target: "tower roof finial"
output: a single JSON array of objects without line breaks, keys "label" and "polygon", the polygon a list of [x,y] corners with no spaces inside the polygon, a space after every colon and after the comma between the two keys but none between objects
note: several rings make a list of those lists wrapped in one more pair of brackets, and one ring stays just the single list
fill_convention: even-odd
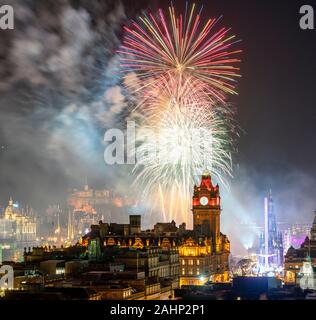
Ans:
[{"label": "tower roof finial", "polygon": [[207,177],[210,176],[210,173],[207,169],[203,171],[202,175],[203,177]]}]

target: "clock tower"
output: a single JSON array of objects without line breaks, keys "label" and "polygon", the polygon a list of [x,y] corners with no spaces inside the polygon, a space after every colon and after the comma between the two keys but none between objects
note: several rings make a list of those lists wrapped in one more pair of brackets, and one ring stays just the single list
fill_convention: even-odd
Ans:
[{"label": "clock tower", "polygon": [[199,186],[194,186],[192,202],[193,222],[193,231],[190,231],[180,247],[180,262],[181,270],[180,285],[204,285],[207,281],[218,282],[226,282],[230,280],[229,267],[230,242],[227,236],[221,233],[220,228],[221,201],[219,188],[218,184],[214,186],[209,173],[203,173]]},{"label": "clock tower", "polygon": [[200,186],[194,186],[193,202],[192,206],[193,216],[193,222],[194,230],[197,234],[202,236],[211,237],[214,247],[216,247],[220,237],[220,214],[221,212],[219,186],[213,186],[211,179],[210,173],[206,173],[202,175]]}]

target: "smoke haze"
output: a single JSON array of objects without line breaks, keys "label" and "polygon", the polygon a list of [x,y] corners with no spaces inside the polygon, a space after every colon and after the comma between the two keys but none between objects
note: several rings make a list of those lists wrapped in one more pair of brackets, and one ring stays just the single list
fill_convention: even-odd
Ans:
[{"label": "smoke haze", "polygon": [[[12,4],[15,12],[15,30],[0,31],[0,154],[0,203],[5,206],[10,195],[24,204],[29,203],[41,213],[48,205],[64,201],[67,188],[82,186],[87,179],[95,187],[111,187],[120,192],[132,192],[130,179],[126,176],[127,168],[107,168],[103,159],[104,146],[102,142],[105,130],[117,125],[128,105],[122,91],[115,52],[122,38],[122,25],[148,5],[152,8],[158,4],[146,1],[30,0],[8,0],[5,4]],[[242,70],[243,78],[240,83],[239,96],[233,103],[238,107],[238,120],[246,133],[240,137],[238,154],[234,156],[235,169],[230,192],[221,187],[223,200],[222,231],[229,236],[234,253],[242,253],[252,245],[260,230],[250,225],[263,225],[263,197],[272,189],[278,221],[286,223],[311,223],[315,204],[315,108],[316,92],[313,87],[315,76],[315,35],[302,34],[297,27],[297,5],[289,4],[286,9],[276,1],[265,1],[265,8],[248,0],[238,4],[232,0],[205,2],[204,14],[212,16],[224,15],[225,24],[232,26],[235,33],[243,39],[244,52]],[[166,7],[170,1],[161,1],[161,6]],[[160,219],[156,216],[148,224]],[[255,13],[249,17],[250,8]]]}]

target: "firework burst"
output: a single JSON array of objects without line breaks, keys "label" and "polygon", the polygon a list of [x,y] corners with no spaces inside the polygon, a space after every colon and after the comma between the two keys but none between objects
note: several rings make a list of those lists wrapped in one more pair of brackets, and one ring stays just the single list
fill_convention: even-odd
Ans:
[{"label": "firework burst", "polygon": [[[231,176],[232,170],[231,152],[234,144],[231,132],[234,127],[232,122],[227,120],[232,118],[230,110],[222,107],[214,108],[206,108],[195,101],[181,99],[181,106],[175,97],[168,100],[166,96],[160,96],[155,103],[162,104],[160,113],[153,112],[150,116],[146,115],[141,121],[137,131],[137,143],[135,152],[137,156],[137,162],[133,171],[135,175],[135,185],[140,186],[145,199],[149,200],[152,206],[162,211],[165,222],[174,219],[187,222],[187,214],[189,210],[192,187],[198,180],[201,174],[206,171],[210,172],[226,186],[225,176]],[[154,110],[158,110],[158,106],[153,106]]]},{"label": "firework burst", "polygon": [[[228,94],[236,94],[236,86],[239,69],[236,65],[241,61],[236,57],[242,50],[232,50],[239,41],[230,33],[230,29],[217,27],[219,19],[210,19],[203,25],[200,17],[201,11],[197,13],[195,4],[189,9],[187,4],[184,15],[177,15],[173,6],[169,7],[169,14],[165,16],[161,9],[157,15],[150,13],[138,18],[139,22],[133,22],[130,27],[125,28],[126,33],[119,52],[122,72],[125,76],[127,89],[137,101],[137,105],[131,114],[129,119],[135,119],[138,124],[138,143],[136,147],[137,160],[133,172],[135,176],[135,185],[140,186],[145,199],[149,200],[152,207],[162,212],[165,221],[175,220],[188,222],[188,214],[190,207],[190,197],[193,186],[203,172],[208,171],[226,186],[225,177],[232,175],[232,162],[231,155],[234,143],[232,133],[236,134],[232,110],[228,107],[227,98]],[[132,81],[126,81],[130,75],[134,75]]]},{"label": "firework burst", "polygon": [[141,91],[160,82],[167,77],[171,77],[177,80],[178,84],[190,81],[192,91],[197,90],[196,94],[206,96],[212,101],[218,101],[225,102],[227,94],[235,94],[236,80],[239,76],[239,67],[233,66],[241,61],[235,57],[242,50],[232,50],[233,46],[239,42],[234,35],[230,35],[230,29],[222,27],[216,30],[219,19],[209,19],[203,26],[200,18],[201,10],[198,14],[194,3],[189,11],[187,6],[184,14],[177,15],[173,6],[169,7],[169,14],[166,18],[161,8],[157,15],[150,13],[139,18],[139,23],[135,22],[129,27],[125,27],[126,34],[124,38],[123,44],[119,50],[122,70],[123,73],[135,72],[141,85],[136,88]]}]

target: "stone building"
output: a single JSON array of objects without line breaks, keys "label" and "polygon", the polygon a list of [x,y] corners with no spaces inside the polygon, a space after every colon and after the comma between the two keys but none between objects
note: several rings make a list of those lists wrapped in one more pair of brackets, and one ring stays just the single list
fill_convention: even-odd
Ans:
[{"label": "stone building", "polygon": [[202,176],[200,185],[194,187],[194,192],[192,201],[193,223],[193,231],[189,232],[184,240],[179,246],[180,258],[180,285],[202,285],[208,281],[217,282],[225,282],[229,280],[229,267],[230,243],[226,235],[223,235],[220,230],[221,199],[218,185],[213,186],[211,176],[207,173]]},{"label": "stone building", "polygon": [[[156,223],[153,230],[141,231],[141,216],[134,215],[130,217],[130,224],[103,223],[101,220],[98,225],[92,225],[90,233],[82,237],[81,244],[90,248],[90,256],[95,260],[97,256],[102,261],[102,253],[106,247],[118,246],[120,248],[131,248],[141,250],[157,250],[161,252],[169,250],[174,251],[180,260],[173,263],[171,270],[166,273],[169,276],[176,276],[180,275],[180,285],[202,285],[208,281],[219,282],[225,282],[229,280],[229,266],[228,261],[230,253],[230,243],[227,237],[220,232],[220,218],[221,210],[219,186],[213,186],[210,175],[204,173],[199,187],[195,186],[194,188],[192,213],[193,211],[193,230],[186,230],[185,223],[177,227],[175,221],[168,223]],[[158,274],[163,273],[163,271],[157,271]],[[177,272],[174,271],[175,268],[179,268]],[[161,264],[158,268],[163,268]],[[151,272],[147,275],[151,276]],[[173,259],[171,254],[170,259]]]},{"label": "stone building", "polygon": [[[178,238],[176,233],[169,234],[170,226],[166,224],[167,233],[164,233],[163,225],[160,225],[159,230],[141,231],[141,216],[132,214],[129,218],[130,224],[105,223],[100,221],[98,225],[92,225],[91,230],[88,234],[82,237],[80,244],[86,247],[89,260],[93,270],[107,270],[108,284],[112,283],[116,278],[120,285],[124,284],[133,287],[138,293],[144,292],[143,298],[157,297],[163,293],[173,296],[173,290],[179,287],[179,261]],[[144,276],[140,279],[131,282],[124,278],[124,271],[127,275],[131,273],[138,274],[143,271]],[[119,274],[109,271],[112,265],[123,266]],[[126,286],[124,286],[115,294],[124,294]],[[109,291],[106,296],[109,298]],[[106,268],[101,266],[106,264]]]},{"label": "stone building", "polygon": [[8,205],[4,211],[3,217],[0,220],[0,243],[3,249],[2,256],[3,254],[2,260],[11,260],[18,261],[22,259],[23,249],[25,247],[32,246],[36,245],[37,228],[37,224],[35,218],[30,216],[26,213],[20,211],[18,205],[13,202],[12,198],[10,198]]},{"label": "stone building", "polygon": [[316,271],[316,210],[315,215],[310,234],[310,237],[307,237],[298,249],[291,246],[288,250],[285,256],[284,272],[285,274],[285,284],[295,284],[299,285],[304,274],[304,270],[311,269],[313,268],[313,272]]},{"label": "stone building", "polygon": [[[93,224],[87,234],[83,235],[78,243],[67,248],[34,248],[24,254],[26,263],[41,271],[50,270],[51,275],[46,275],[45,281],[50,278],[49,286],[90,288],[102,299],[168,299],[174,297],[175,289],[187,285],[202,285],[209,281],[216,282],[225,282],[229,280],[229,270],[228,259],[230,252],[230,243],[227,237],[220,232],[220,222],[221,206],[219,186],[213,186],[210,175],[204,174],[199,186],[194,186],[193,203],[193,230],[186,230],[186,224],[176,225],[175,221],[167,222],[157,222],[152,229],[143,231],[141,227],[141,215],[129,215],[129,223],[114,223],[101,221],[97,224]],[[84,268],[79,261],[85,261]],[[65,272],[64,276],[59,272]]]}]

